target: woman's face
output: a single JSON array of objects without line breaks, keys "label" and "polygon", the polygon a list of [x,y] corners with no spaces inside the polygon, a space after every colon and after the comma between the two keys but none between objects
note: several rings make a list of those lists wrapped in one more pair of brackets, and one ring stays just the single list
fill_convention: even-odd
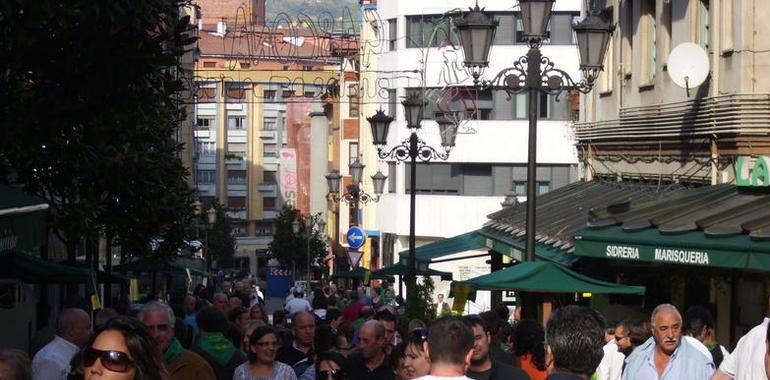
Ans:
[{"label": "woman's face", "polygon": [[253,307],[250,311],[250,319],[255,320],[263,320],[264,317],[263,316],[262,310],[258,307]]},{"label": "woman's face", "polygon": [[[97,379],[114,380],[125,380],[134,379],[136,369],[130,364],[124,372],[119,372],[120,368],[116,365],[113,365],[109,360],[105,360],[105,353],[89,364],[86,357],[86,366],[84,370],[84,376],[85,380]],[[114,357],[124,356],[131,360],[133,360],[125,343],[125,340],[121,332],[113,330],[106,330],[99,334],[91,346],[91,348],[100,351],[115,351],[109,356]]]},{"label": "woman's face", "polygon": [[316,375],[316,380],[336,380],[341,379],[338,374],[335,378],[332,372],[341,370],[341,368],[336,362],[329,360],[324,360],[319,363],[317,377]]},{"label": "woman's face", "polygon": [[430,361],[425,352],[417,349],[413,344],[409,344],[406,349],[406,354],[404,360],[404,365],[407,370],[411,372],[411,376],[410,379],[421,377],[429,374],[430,370]]},{"label": "woman's face", "polygon": [[276,335],[272,333],[263,336],[254,344],[250,346],[252,351],[256,356],[258,361],[264,363],[271,363],[275,361],[278,347],[278,340]]},{"label": "woman's face", "polygon": [[399,360],[398,366],[394,371],[395,374],[397,379],[401,380],[405,380],[414,378],[413,373],[410,368],[406,367],[405,364],[405,359],[403,358]]}]

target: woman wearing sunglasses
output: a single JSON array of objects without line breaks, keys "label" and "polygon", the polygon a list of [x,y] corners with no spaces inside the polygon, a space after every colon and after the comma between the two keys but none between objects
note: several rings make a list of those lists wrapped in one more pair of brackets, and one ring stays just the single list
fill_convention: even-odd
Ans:
[{"label": "woman wearing sunglasses", "polygon": [[419,328],[410,332],[405,342],[405,354],[403,364],[407,373],[411,375],[410,379],[415,379],[429,374],[431,366],[430,358],[424,348],[424,343],[427,342],[428,334],[428,329],[423,328]]},{"label": "woman wearing sunglasses", "polygon": [[167,374],[158,345],[140,321],[123,315],[112,319],[94,333],[82,353],[83,376],[85,380],[97,379],[114,380],[167,380]]},{"label": "woman wearing sunglasses", "polygon": [[316,380],[347,380],[348,378],[344,368],[345,358],[338,353],[329,351],[320,355],[316,363]]},{"label": "woman wearing sunglasses", "polygon": [[286,364],[276,361],[277,350],[280,346],[277,334],[273,328],[268,326],[263,326],[255,328],[250,337],[248,351],[248,362],[244,363],[236,368],[233,376],[233,380],[297,380],[294,370]]}]

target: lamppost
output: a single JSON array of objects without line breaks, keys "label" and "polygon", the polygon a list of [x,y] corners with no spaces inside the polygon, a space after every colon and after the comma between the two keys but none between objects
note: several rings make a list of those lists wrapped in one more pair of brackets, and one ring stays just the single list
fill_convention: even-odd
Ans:
[{"label": "lamppost", "polygon": [[528,97],[529,127],[527,177],[526,258],[528,262],[534,260],[536,227],[536,153],[538,105],[538,94],[543,93],[556,96],[557,101],[563,91],[586,93],[590,92],[599,73],[603,68],[603,61],[614,26],[600,17],[600,11],[593,6],[589,7],[587,17],[573,27],[577,40],[583,81],[576,82],[564,71],[555,67],[555,63],[541,54],[540,47],[544,39],[555,0],[518,0],[523,21],[524,37],[530,46],[527,54],[514,61],[513,66],[502,70],[490,80],[480,79],[484,69],[488,66],[488,58],[497,23],[477,5],[454,23],[460,34],[461,42],[465,56],[464,65],[471,70],[475,86],[480,89],[503,88],[509,95],[527,91]]},{"label": "lamppost", "polygon": [[[310,243],[310,239],[313,237],[314,227],[318,227],[318,229],[322,234],[325,233],[326,222],[321,217],[321,213],[308,215],[305,219],[304,227],[305,227],[302,237],[306,240],[307,276],[307,281],[309,282],[311,278],[311,266]],[[302,226],[299,220],[294,220],[292,223],[292,228],[295,235],[299,235]]]},{"label": "lamppost", "polygon": [[445,115],[440,115],[435,118],[439,128],[443,152],[438,151],[427,144],[417,136],[417,132],[420,128],[426,102],[420,94],[411,94],[401,103],[404,108],[407,127],[410,131],[410,137],[389,150],[385,149],[390,124],[394,119],[386,115],[380,110],[367,119],[371,127],[373,138],[373,143],[377,148],[379,159],[394,159],[398,161],[404,161],[409,160],[410,168],[410,220],[408,269],[406,277],[407,293],[407,310],[414,310],[416,298],[416,265],[415,242],[416,188],[416,165],[418,159],[423,162],[428,162],[435,159],[447,160],[451,149],[455,144],[457,133],[457,126]]},{"label": "lamppost", "polygon": [[[208,247],[208,231],[215,225],[217,218],[217,210],[212,206],[206,211],[207,219],[207,224],[205,229],[204,227],[204,245],[203,247],[205,256],[206,264],[206,269],[209,273],[211,269],[211,262],[210,253]],[[195,216],[196,233],[196,237],[199,236],[199,218],[201,214],[203,204],[197,200],[192,204],[193,208],[193,213]]]}]

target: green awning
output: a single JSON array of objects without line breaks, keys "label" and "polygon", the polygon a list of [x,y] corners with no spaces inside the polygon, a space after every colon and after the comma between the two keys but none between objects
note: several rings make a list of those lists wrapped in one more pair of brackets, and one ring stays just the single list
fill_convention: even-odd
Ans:
[{"label": "green awning", "polygon": [[349,279],[363,280],[368,272],[369,274],[369,279],[379,279],[383,280],[394,281],[394,277],[387,275],[378,275],[366,268],[360,267],[355,268],[355,269],[348,271],[336,273],[330,277],[334,279],[342,278]]},{"label": "green awning", "polygon": [[467,284],[478,290],[513,290],[529,292],[552,293],[565,293],[588,292],[602,294],[642,294],[646,291],[644,286],[631,286],[621,285],[599,280],[574,272],[559,264],[545,261],[537,261],[533,262],[524,262],[499,271],[464,281],[458,283]]},{"label": "green awning", "polygon": [[124,275],[114,272],[109,272],[102,270],[95,270],[88,265],[87,263],[78,261],[66,260],[57,263],[59,264],[71,267],[87,270],[93,275],[95,275],[98,283],[115,284],[129,284],[130,279],[139,277],[128,275]]},{"label": "green awning", "polygon": [[5,278],[18,279],[26,282],[35,283],[74,282],[89,282],[92,278],[92,272],[86,269],[68,266],[47,261],[31,255],[20,252],[7,252],[0,255],[0,278]]},{"label": "green awning", "polygon": [[[525,240],[521,237],[517,237],[502,231],[490,228],[483,228],[477,230],[426,244],[415,249],[418,261],[429,261],[453,254],[486,248],[495,251],[519,261],[523,261],[523,252],[525,248]],[[570,265],[579,259],[566,251],[555,248],[553,246],[536,243],[536,256],[543,259],[566,265]],[[408,251],[401,251],[400,263],[406,264],[408,259]]]},{"label": "green awning", "polygon": [[635,231],[616,226],[598,229],[592,228],[583,229],[575,237],[575,255],[630,261],[636,261],[716,267],[764,270],[770,270],[770,241],[753,240],[747,235],[740,234],[731,236],[711,237],[699,231],[692,231],[675,234],[662,233],[656,228],[647,228]]},{"label": "green awning", "polygon": [[0,185],[0,253],[16,251],[23,251],[46,244],[47,239],[46,218],[48,204],[44,201],[11,187]]},{"label": "green awning", "polygon": [[125,264],[114,267],[113,270],[120,272],[132,272],[136,273],[151,272],[185,273],[188,268],[192,274],[196,275],[207,276],[207,273],[191,266],[186,265],[182,263],[155,257],[144,257]]},{"label": "green awning", "polygon": [[[408,269],[408,265],[401,263],[396,263],[396,264],[386,267],[371,273],[378,276],[392,276],[397,275],[402,276],[407,274]],[[428,268],[422,268],[418,265],[416,273],[417,275],[430,276],[438,276],[442,277],[442,280],[452,280],[452,273],[439,271]]]}]

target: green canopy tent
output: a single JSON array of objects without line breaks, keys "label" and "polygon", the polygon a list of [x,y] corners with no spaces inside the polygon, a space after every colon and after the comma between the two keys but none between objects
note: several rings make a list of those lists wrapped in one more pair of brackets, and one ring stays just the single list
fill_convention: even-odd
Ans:
[{"label": "green canopy tent", "polygon": [[388,275],[378,275],[374,272],[371,272],[368,268],[358,267],[354,269],[349,271],[336,273],[330,278],[335,279],[342,279],[340,278],[348,279],[363,280],[368,272],[369,274],[369,279],[374,279],[387,280],[393,282],[394,278]]},{"label": "green canopy tent", "polygon": [[8,252],[22,252],[46,244],[47,240],[46,215],[49,206],[45,201],[26,194],[12,187],[0,185],[0,254]]},{"label": "green canopy tent", "polygon": [[119,265],[113,268],[114,271],[123,272],[131,272],[135,273],[152,272],[185,273],[189,268],[191,274],[204,276],[208,276],[209,274],[196,268],[179,263],[166,259],[155,257],[143,257],[125,264]]},{"label": "green canopy tent", "polygon": [[587,292],[601,294],[643,294],[646,290],[644,286],[631,286],[621,285],[599,280],[577,273],[561,265],[551,262],[539,261],[524,262],[505,269],[464,281],[457,282],[469,285],[478,290],[512,290],[541,293],[566,293]]},{"label": "green canopy tent", "polygon": [[83,269],[90,271],[92,275],[95,275],[98,283],[113,284],[128,284],[130,279],[137,278],[136,276],[124,275],[118,273],[103,271],[105,270],[93,270],[87,263],[78,261],[66,260],[57,263],[65,266]]},{"label": "green canopy tent", "polygon": [[[408,269],[408,265],[401,263],[395,264],[373,272],[371,274],[378,276],[392,276],[396,275],[403,276],[407,274]],[[451,281],[452,277],[452,272],[445,272],[434,270],[429,268],[423,269],[418,266],[416,273],[417,275],[430,276],[440,276],[443,280],[447,281]]]},{"label": "green canopy tent", "polygon": [[0,278],[5,278],[18,279],[25,282],[34,283],[71,282],[78,283],[89,282],[93,277],[91,271],[87,269],[72,267],[47,261],[31,255],[20,252],[8,252],[0,255]]}]

